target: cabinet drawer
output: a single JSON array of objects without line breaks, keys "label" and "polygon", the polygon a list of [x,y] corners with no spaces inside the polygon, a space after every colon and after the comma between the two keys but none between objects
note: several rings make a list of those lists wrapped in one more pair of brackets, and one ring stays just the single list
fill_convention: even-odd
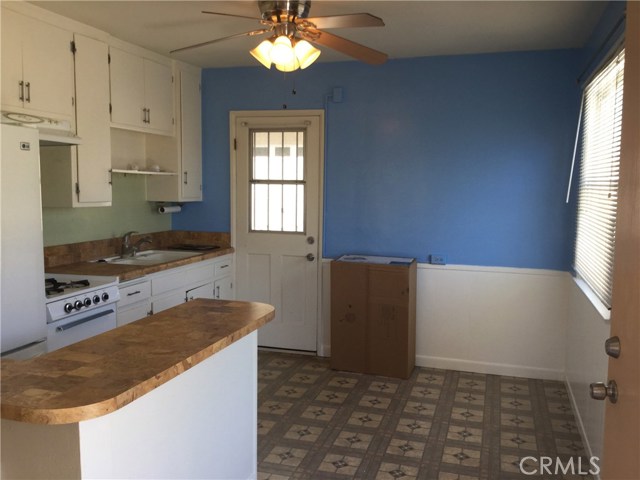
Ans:
[{"label": "cabinet drawer", "polygon": [[214,273],[214,277],[217,278],[227,275],[231,274],[233,267],[233,259],[234,258],[230,257],[222,261],[218,261],[215,265]]},{"label": "cabinet drawer", "polygon": [[118,304],[118,308],[141,301],[150,297],[151,289],[151,282],[145,281],[129,285],[121,286],[119,287],[120,295],[120,300]]},{"label": "cabinet drawer", "polygon": [[162,273],[157,276],[152,277],[151,291],[154,296],[170,291],[182,286],[187,286],[198,283],[203,284],[211,282],[213,274],[213,265],[209,263],[204,265],[199,265],[195,267],[179,268],[174,269],[169,273]]}]

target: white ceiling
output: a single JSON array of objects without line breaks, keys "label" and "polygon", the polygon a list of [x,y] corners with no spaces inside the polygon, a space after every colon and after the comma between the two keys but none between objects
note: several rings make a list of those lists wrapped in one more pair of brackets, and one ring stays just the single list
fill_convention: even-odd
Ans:
[{"label": "white ceiling", "polygon": [[[331,30],[336,34],[386,53],[392,58],[568,48],[582,47],[596,24],[605,7],[605,2],[579,1],[358,1],[313,0],[309,16],[319,16],[367,12],[384,19],[385,27]],[[259,28],[259,22],[247,19],[201,14],[202,9],[259,18],[257,1],[77,1],[35,1],[30,3],[108,32],[116,37],[165,55],[171,50],[184,46]],[[223,67],[259,65],[247,52],[260,42],[259,38],[242,37],[192,50],[174,54],[174,58],[203,67]],[[350,60],[345,56],[323,47],[319,62]]]}]

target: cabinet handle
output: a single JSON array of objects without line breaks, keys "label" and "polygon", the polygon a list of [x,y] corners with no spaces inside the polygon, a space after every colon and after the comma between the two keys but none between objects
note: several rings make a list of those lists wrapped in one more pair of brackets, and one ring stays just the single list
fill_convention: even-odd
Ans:
[{"label": "cabinet handle", "polygon": [[150,108],[147,108],[147,123],[149,124],[151,123],[150,114]]},{"label": "cabinet handle", "polygon": [[216,286],[216,298],[219,299],[220,297],[220,286]]},{"label": "cabinet handle", "polygon": [[148,113],[149,109],[147,109],[146,107],[142,109],[143,113],[143,123],[149,123],[148,117]]},{"label": "cabinet handle", "polygon": [[184,173],[184,180],[183,182],[186,186],[188,183],[188,173],[186,170]]},{"label": "cabinet handle", "polygon": [[26,99],[25,99],[27,103],[30,103],[31,99],[30,84],[30,82],[26,82],[25,84],[26,90]]},{"label": "cabinet handle", "polygon": [[138,290],[139,291],[135,291],[133,292],[127,293],[127,296],[132,296],[138,294],[139,294],[142,292]]},{"label": "cabinet handle", "polygon": [[24,96],[24,81],[19,81],[19,99],[20,101],[24,101],[25,97]]}]

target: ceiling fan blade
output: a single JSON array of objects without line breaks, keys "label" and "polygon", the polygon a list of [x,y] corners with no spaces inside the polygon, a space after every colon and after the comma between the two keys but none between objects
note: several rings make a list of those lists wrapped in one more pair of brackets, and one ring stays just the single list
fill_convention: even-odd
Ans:
[{"label": "ceiling fan blade", "polygon": [[201,11],[201,13],[208,14],[224,16],[248,19],[256,21],[260,21],[262,19],[255,17],[251,17],[240,15],[226,13],[207,11]]},{"label": "ceiling fan blade", "polygon": [[298,19],[298,23],[311,22],[317,29],[349,28],[352,27],[376,27],[385,25],[382,19],[373,15],[366,13],[358,13],[356,14],[350,14],[331,16],[326,16]]},{"label": "ceiling fan blade", "polygon": [[208,45],[227,40],[239,37],[246,36],[254,36],[263,34],[272,30],[265,27],[265,29],[261,29],[232,35],[208,41],[200,43],[187,46],[170,51],[170,55],[171,54],[196,48]]},{"label": "ceiling fan blade", "polygon": [[366,63],[373,65],[380,65],[387,61],[388,55],[384,53],[346,39],[329,33],[324,31],[309,28],[301,34],[308,40],[333,49]]}]

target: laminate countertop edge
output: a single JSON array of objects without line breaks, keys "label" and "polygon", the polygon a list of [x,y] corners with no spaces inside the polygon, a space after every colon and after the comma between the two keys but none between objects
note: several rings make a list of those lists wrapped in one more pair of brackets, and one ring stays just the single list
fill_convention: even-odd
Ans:
[{"label": "laminate countertop edge", "polygon": [[39,357],[24,361],[3,360],[1,366],[2,375],[1,418],[28,423],[53,425],[75,423],[92,419],[118,410],[205,360],[274,319],[275,311],[273,306],[262,303],[205,299],[197,299]]}]

